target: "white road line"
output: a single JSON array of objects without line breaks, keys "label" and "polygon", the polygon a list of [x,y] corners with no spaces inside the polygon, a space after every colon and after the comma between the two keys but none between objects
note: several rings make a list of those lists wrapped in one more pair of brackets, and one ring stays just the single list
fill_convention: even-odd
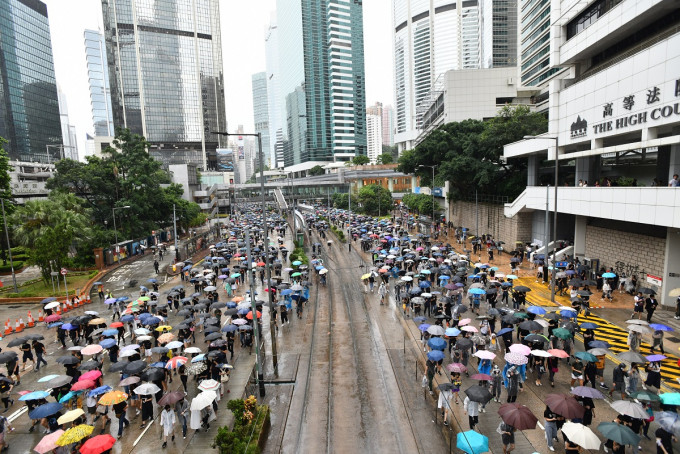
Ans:
[{"label": "white road line", "polygon": [[539,422],[537,422],[537,426],[540,427],[541,430],[545,430],[543,425]]},{"label": "white road line", "polygon": [[152,419],[151,421],[146,427],[135,441],[134,440],[133,447],[135,447],[149,429],[155,422],[155,419]]},{"label": "white road line", "polygon": [[16,411],[11,415],[7,418],[10,423],[17,419],[20,416],[27,411],[27,407],[25,406],[23,406],[23,407]]}]

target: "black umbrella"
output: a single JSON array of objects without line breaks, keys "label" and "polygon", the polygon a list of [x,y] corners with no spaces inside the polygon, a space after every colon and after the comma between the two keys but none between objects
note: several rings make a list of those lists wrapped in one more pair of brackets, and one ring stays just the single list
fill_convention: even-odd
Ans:
[{"label": "black umbrella", "polygon": [[588,290],[579,290],[577,293],[578,295],[583,296],[588,296],[592,295],[592,292]]},{"label": "black umbrella", "polygon": [[131,362],[124,366],[123,372],[129,375],[140,374],[147,366],[146,362],[142,360],[137,360]]},{"label": "black umbrella", "polygon": [[656,295],[656,291],[650,288],[639,288],[638,291],[644,294]]},{"label": "black umbrella", "polygon": [[219,320],[215,317],[211,317],[206,319],[205,319],[204,323],[207,325],[219,324]]},{"label": "black umbrella", "polygon": [[[213,347],[219,347],[227,344],[227,341],[223,339],[219,339],[221,340],[216,340],[216,341],[211,343],[210,346]],[[212,357],[210,355],[210,353],[214,353],[211,351],[208,355],[208,357]]]},{"label": "black umbrella", "polygon": [[530,334],[523,339],[527,341],[528,342],[546,342],[547,340],[544,336],[536,334]]},{"label": "black umbrella", "polygon": [[29,334],[25,337],[28,339],[33,340],[44,340],[45,338],[43,335],[39,334]]},{"label": "black umbrella", "polygon": [[219,339],[222,337],[220,333],[218,332],[213,332],[213,333],[206,335],[205,338],[208,341]]},{"label": "black umbrella", "polygon": [[76,357],[71,355],[65,355],[67,356],[62,356],[56,359],[56,362],[65,365],[72,365],[76,364],[81,361]]},{"label": "black umbrella", "polygon": [[73,379],[71,376],[65,375],[60,375],[47,382],[47,385],[53,388],[57,388],[70,384]]},{"label": "black umbrella", "polygon": [[532,320],[526,320],[528,321],[521,322],[519,325],[520,329],[522,329],[528,331],[541,331],[543,330],[543,326],[537,322]]},{"label": "black umbrella", "polygon": [[478,403],[485,404],[491,400],[493,396],[487,388],[486,386],[474,385],[464,391],[470,400]]},{"label": "black umbrella", "polygon": [[227,316],[231,316],[237,314],[238,310],[237,308],[231,308],[223,311],[223,315]]},{"label": "black umbrella", "polygon": [[78,367],[78,370],[84,371],[88,371],[92,370],[97,369],[100,365],[98,361],[90,360]]},{"label": "black umbrella", "polygon": [[28,341],[27,337],[19,337],[14,339],[8,343],[8,347],[16,347],[21,345],[27,342]]},{"label": "black umbrella", "polygon": [[164,379],[165,375],[165,370],[161,368],[156,367],[152,367],[145,371],[141,374],[140,378],[145,381],[156,381]]},{"label": "black umbrella", "polygon": [[160,347],[153,347],[151,350],[152,353],[163,354],[168,353],[169,349],[166,347],[162,347],[158,346]]},{"label": "black umbrella", "polygon": [[502,320],[503,322],[509,324],[516,324],[522,322],[522,320],[518,318],[513,315],[507,315],[502,318]]},{"label": "black umbrella", "polygon": [[109,371],[112,372],[119,372],[123,370],[129,363],[128,361],[120,361],[113,364],[109,367]]},{"label": "black umbrella", "polygon": [[461,338],[456,341],[455,348],[457,349],[466,350],[472,347],[473,343],[470,339],[466,338]]},{"label": "black umbrella", "polygon": [[552,320],[557,320],[561,319],[561,315],[555,312],[551,312],[549,313],[543,315],[543,316],[545,319]]},{"label": "black umbrella", "polygon": [[487,313],[488,315],[493,316],[499,316],[501,313],[498,309],[494,308],[492,308],[487,311]]},{"label": "black umbrella", "polygon": [[10,362],[18,359],[18,356],[16,352],[12,351],[7,351],[9,352],[4,352],[0,353],[0,364],[2,364]]},{"label": "black umbrella", "polygon": [[220,309],[224,307],[226,307],[227,303],[225,302],[215,302],[210,305],[210,309],[212,310],[216,309]]},{"label": "black umbrella", "polygon": [[518,286],[514,287],[514,290],[518,292],[530,292],[531,290],[531,288],[524,286]]},{"label": "black umbrella", "polygon": [[183,317],[187,316],[191,316],[193,312],[189,309],[182,309],[176,314]]}]

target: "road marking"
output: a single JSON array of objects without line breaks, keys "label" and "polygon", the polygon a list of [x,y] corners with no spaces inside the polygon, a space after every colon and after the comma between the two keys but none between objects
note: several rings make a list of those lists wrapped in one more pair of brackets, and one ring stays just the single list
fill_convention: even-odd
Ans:
[{"label": "road marking", "polygon": [[149,429],[155,422],[155,419],[152,419],[151,421],[142,432],[134,442],[133,445],[134,448],[146,433]]},{"label": "road marking", "polygon": [[537,422],[537,426],[542,430],[545,430],[543,425],[539,422]]}]

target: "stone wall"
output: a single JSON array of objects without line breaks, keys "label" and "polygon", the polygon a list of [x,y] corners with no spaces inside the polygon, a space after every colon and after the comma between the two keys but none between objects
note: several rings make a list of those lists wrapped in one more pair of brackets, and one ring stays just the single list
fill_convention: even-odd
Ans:
[{"label": "stone wall", "polygon": [[[505,241],[505,250],[513,250],[517,241],[531,241],[531,213],[520,213],[512,218],[505,218],[504,213],[504,204],[479,203],[479,234],[491,234],[496,240]],[[477,222],[477,210],[475,203],[458,201],[450,204],[449,218],[454,225],[467,228],[472,234],[476,234]]]},{"label": "stone wall", "polygon": [[587,225],[586,230],[586,242],[585,257],[600,260],[600,267],[613,268],[616,273],[630,275],[636,272],[639,282],[644,286],[650,286],[646,282],[646,274],[651,274],[657,276],[663,276],[666,239]]}]

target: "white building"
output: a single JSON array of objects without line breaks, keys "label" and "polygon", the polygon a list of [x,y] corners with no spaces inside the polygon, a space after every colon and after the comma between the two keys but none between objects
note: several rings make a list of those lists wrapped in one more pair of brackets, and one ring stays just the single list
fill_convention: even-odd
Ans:
[{"label": "white building", "polygon": [[[558,162],[558,190],[549,190],[549,210],[558,209],[557,240],[567,239],[574,243],[563,252],[597,268],[611,268],[619,275],[636,274],[642,285],[656,289],[663,305],[674,305],[676,300],[667,294],[680,284],[680,188],[667,187],[669,179],[680,171],[680,13],[677,2],[669,0],[635,0],[582,2],[552,1],[548,23],[553,25],[550,35],[550,69],[562,68],[563,73],[549,83],[549,132],[541,139],[526,140],[505,146],[504,156],[509,159],[527,159],[529,167],[528,187],[513,203],[506,205],[505,214],[510,217],[524,212],[533,213],[532,238],[545,238],[544,219],[546,199],[546,183],[554,184],[554,160]],[[540,169],[540,163],[546,159],[552,160],[548,168]],[[587,181],[589,187],[578,187],[579,181]]]},{"label": "white building", "polygon": [[57,91],[60,115],[60,121],[62,133],[63,143],[52,147],[59,148],[59,156],[78,161],[78,151],[76,131],[76,127],[70,122],[66,98],[59,85]]},{"label": "white building", "polygon": [[268,152],[270,156],[271,168],[283,167],[283,131],[280,83],[279,58],[279,50],[278,29],[276,21],[276,12],[271,14],[270,23],[265,33],[266,77],[268,106],[269,134],[270,139]]},{"label": "white building", "polygon": [[367,156],[370,160],[371,164],[376,164],[378,156],[382,155],[382,147],[383,143],[382,138],[382,115],[377,114],[366,113],[367,131]]}]

